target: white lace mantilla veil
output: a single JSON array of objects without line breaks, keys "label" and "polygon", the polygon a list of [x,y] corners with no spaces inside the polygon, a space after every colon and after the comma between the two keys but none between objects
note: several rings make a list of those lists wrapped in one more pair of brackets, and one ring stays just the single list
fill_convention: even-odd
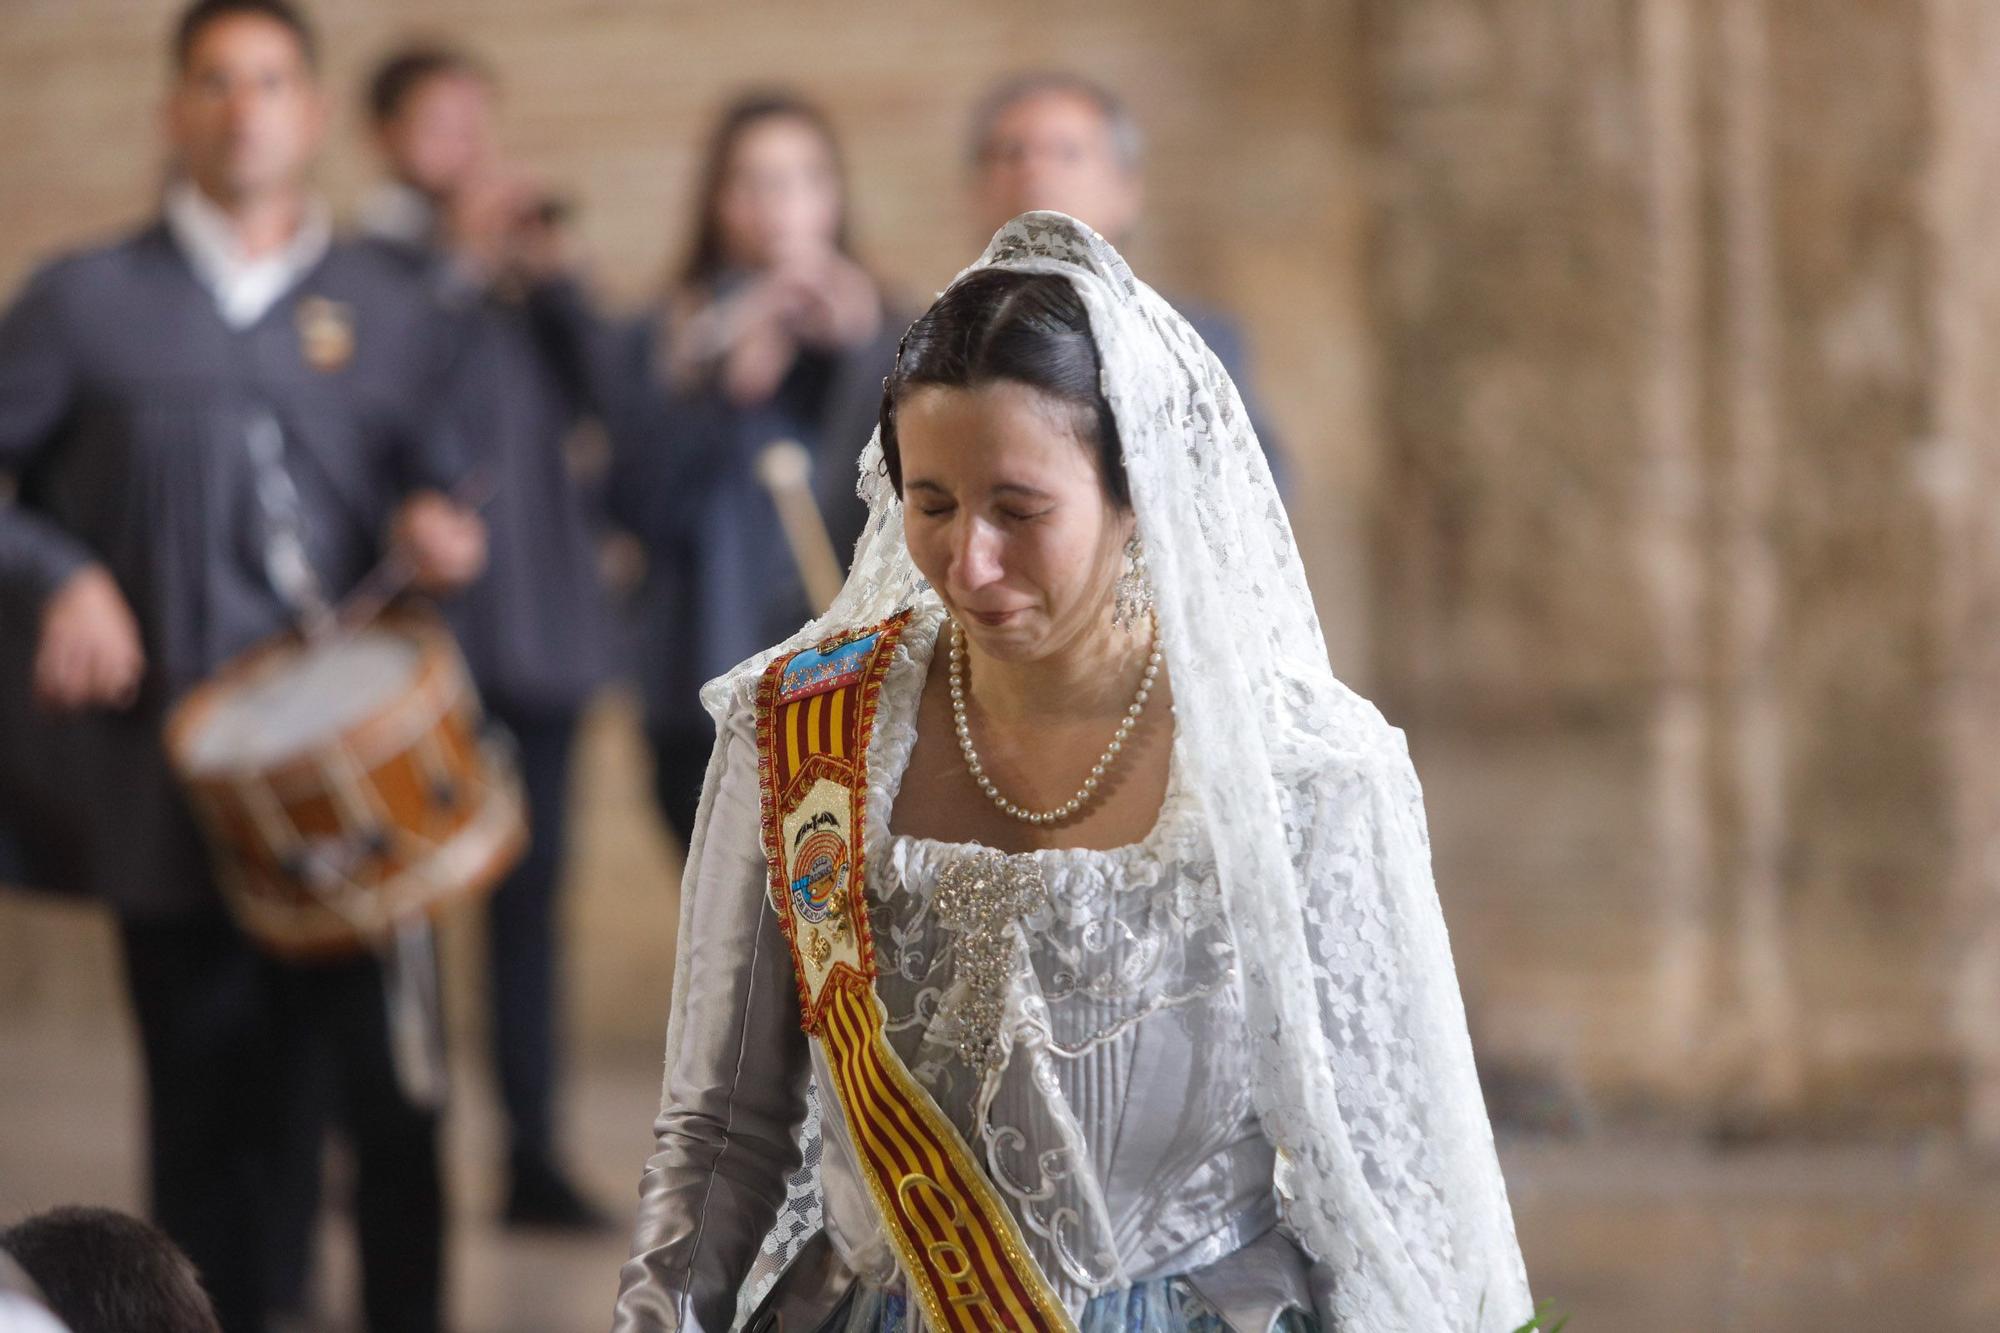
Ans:
[{"label": "white lace mantilla veil", "polygon": [[[1199,336],[1092,229],[1061,213],[1034,211],[1004,225],[974,267],[1061,274],[1081,296],[1102,361],[1102,388],[1117,422],[1175,700],[1177,757],[1208,830],[1239,956],[1260,1123],[1278,1149],[1285,1220],[1322,1266],[1341,1333],[1504,1333],[1531,1317],[1530,1293],[1479,1084],[1430,858],[1421,791],[1401,732],[1334,677],[1288,519],[1236,388]],[[850,576],[829,610],[790,639],[705,686],[702,700],[719,722],[746,696],[746,684],[777,654],[936,600],[906,554],[901,504],[889,483],[877,433],[860,458],[860,493],[871,509]],[[817,1111],[803,1129],[804,1162],[742,1295],[746,1311],[820,1222]],[[698,875],[721,750],[716,752],[683,877]],[[685,980],[675,978],[666,1067],[675,1067]]]}]

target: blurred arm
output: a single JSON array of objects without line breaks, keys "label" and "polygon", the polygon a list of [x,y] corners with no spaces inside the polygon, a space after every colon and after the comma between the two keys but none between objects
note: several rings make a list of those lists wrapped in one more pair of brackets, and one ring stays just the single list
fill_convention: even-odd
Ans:
[{"label": "blurred arm", "polygon": [[[56,442],[72,409],[77,375],[60,325],[53,274],[46,270],[35,277],[0,322],[0,472],[21,476]],[[39,609],[71,576],[96,559],[87,546],[47,516],[33,511],[17,499],[0,498],[0,585],[20,595],[23,606]]]},{"label": "blurred arm", "polygon": [[[17,498],[0,498],[0,586],[37,633],[32,685],[39,703],[56,710],[129,706],[136,695],[146,662],[138,624],[115,580],[82,539]],[[78,376],[61,321],[55,272],[47,269],[36,276],[0,323],[0,471],[22,476],[59,442],[73,405]]]},{"label": "blurred arm", "polygon": [[625,391],[619,381],[619,334],[599,313],[580,280],[564,272],[535,282],[529,289],[525,305],[535,339],[580,414],[606,417],[609,405]]},{"label": "blurred arm", "polygon": [[611,448],[606,504],[614,521],[641,539],[652,553],[669,550],[682,540],[736,452],[743,413],[703,384],[678,389],[661,378],[663,322],[649,319],[636,322],[609,345],[599,374],[604,398],[603,419]]}]

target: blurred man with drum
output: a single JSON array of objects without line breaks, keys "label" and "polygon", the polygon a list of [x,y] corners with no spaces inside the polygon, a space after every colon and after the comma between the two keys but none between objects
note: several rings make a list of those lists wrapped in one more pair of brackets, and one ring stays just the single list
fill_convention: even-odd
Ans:
[{"label": "blurred man with drum", "polygon": [[100,895],[116,912],[148,1081],[152,1212],[201,1269],[229,1333],[263,1328],[287,1228],[273,1223],[269,1154],[292,1115],[291,1072],[322,1056],[337,1073],[343,1118],[353,1137],[367,1317],[372,1330],[436,1328],[439,1321],[442,1212],[435,1110],[410,1098],[393,1068],[380,968],[372,956],[316,966],[285,964],[257,950],[225,913],[197,833],[168,768],[160,731],[169,704],[252,644],[317,615],[393,545],[423,588],[446,589],[476,576],[486,556],[482,522],[447,496],[461,471],[448,423],[458,370],[439,359],[454,345],[433,302],[373,252],[336,241],[306,178],[326,125],[310,27],[285,0],[197,0],[177,27],[165,123],[176,167],[159,218],[126,240],[61,259],[35,274],[0,324],[0,468],[20,478],[18,498],[0,508],[0,795],[33,838],[31,870]]}]

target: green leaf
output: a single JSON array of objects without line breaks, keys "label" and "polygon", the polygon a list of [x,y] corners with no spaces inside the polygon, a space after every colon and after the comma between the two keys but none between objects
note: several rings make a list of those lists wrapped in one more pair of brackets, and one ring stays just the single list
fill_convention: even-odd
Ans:
[{"label": "green leaf", "polygon": [[1543,1322],[1556,1314],[1552,1300],[1539,1303],[1533,1316],[1512,1333],[1561,1333],[1568,1323],[1568,1315],[1563,1315],[1552,1324]]}]

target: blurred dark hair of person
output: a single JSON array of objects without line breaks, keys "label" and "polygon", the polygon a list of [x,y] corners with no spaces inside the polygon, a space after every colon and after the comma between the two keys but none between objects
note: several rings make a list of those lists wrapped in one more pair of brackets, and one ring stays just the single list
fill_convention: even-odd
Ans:
[{"label": "blurred dark hair of person", "polygon": [[363,202],[362,230],[384,239],[424,247],[442,247],[475,285],[494,283],[511,291],[565,275],[571,265],[561,226],[573,211],[570,201],[550,191],[542,181],[502,157],[495,128],[501,89],[492,67],[468,51],[451,45],[417,44],[393,51],[373,70],[364,92],[372,136],[389,178]]},{"label": "blurred dark hair of person", "polygon": [[[852,258],[844,159],[831,121],[819,107],[797,95],[782,91],[756,91],[739,97],[725,108],[710,132],[702,164],[697,202],[695,240],[678,274],[682,286],[709,284],[731,268],[765,266],[803,249],[817,249],[827,245]],[[794,168],[788,174],[771,169],[778,164]],[[770,151],[769,144],[782,144],[789,152]]]},{"label": "blurred dark hair of person", "polygon": [[47,1307],[75,1333],[220,1333],[219,1323],[195,1267],[165,1233],[149,1223],[109,1208],[61,1207],[31,1217],[0,1232],[0,1245],[39,1288]]},{"label": "blurred dark hair of person", "polygon": [[433,198],[446,198],[462,190],[471,178],[490,167],[495,151],[492,134],[492,105],[498,90],[491,69],[467,51],[442,45],[417,45],[395,51],[375,69],[364,91],[370,120],[386,158],[401,180]]},{"label": "blurred dark hair of person", "polygon": [[210,25],[224,20],[245,17],[265,19],[278,24],[288,30],[297,43],[304,64],[308,71],[317,73],[319,52],[316,32],[302,10],[287,0],[196,0],[183,11],[175,29],[171,47],[174,69],[180,73],[186,73],[198,42]]}]

